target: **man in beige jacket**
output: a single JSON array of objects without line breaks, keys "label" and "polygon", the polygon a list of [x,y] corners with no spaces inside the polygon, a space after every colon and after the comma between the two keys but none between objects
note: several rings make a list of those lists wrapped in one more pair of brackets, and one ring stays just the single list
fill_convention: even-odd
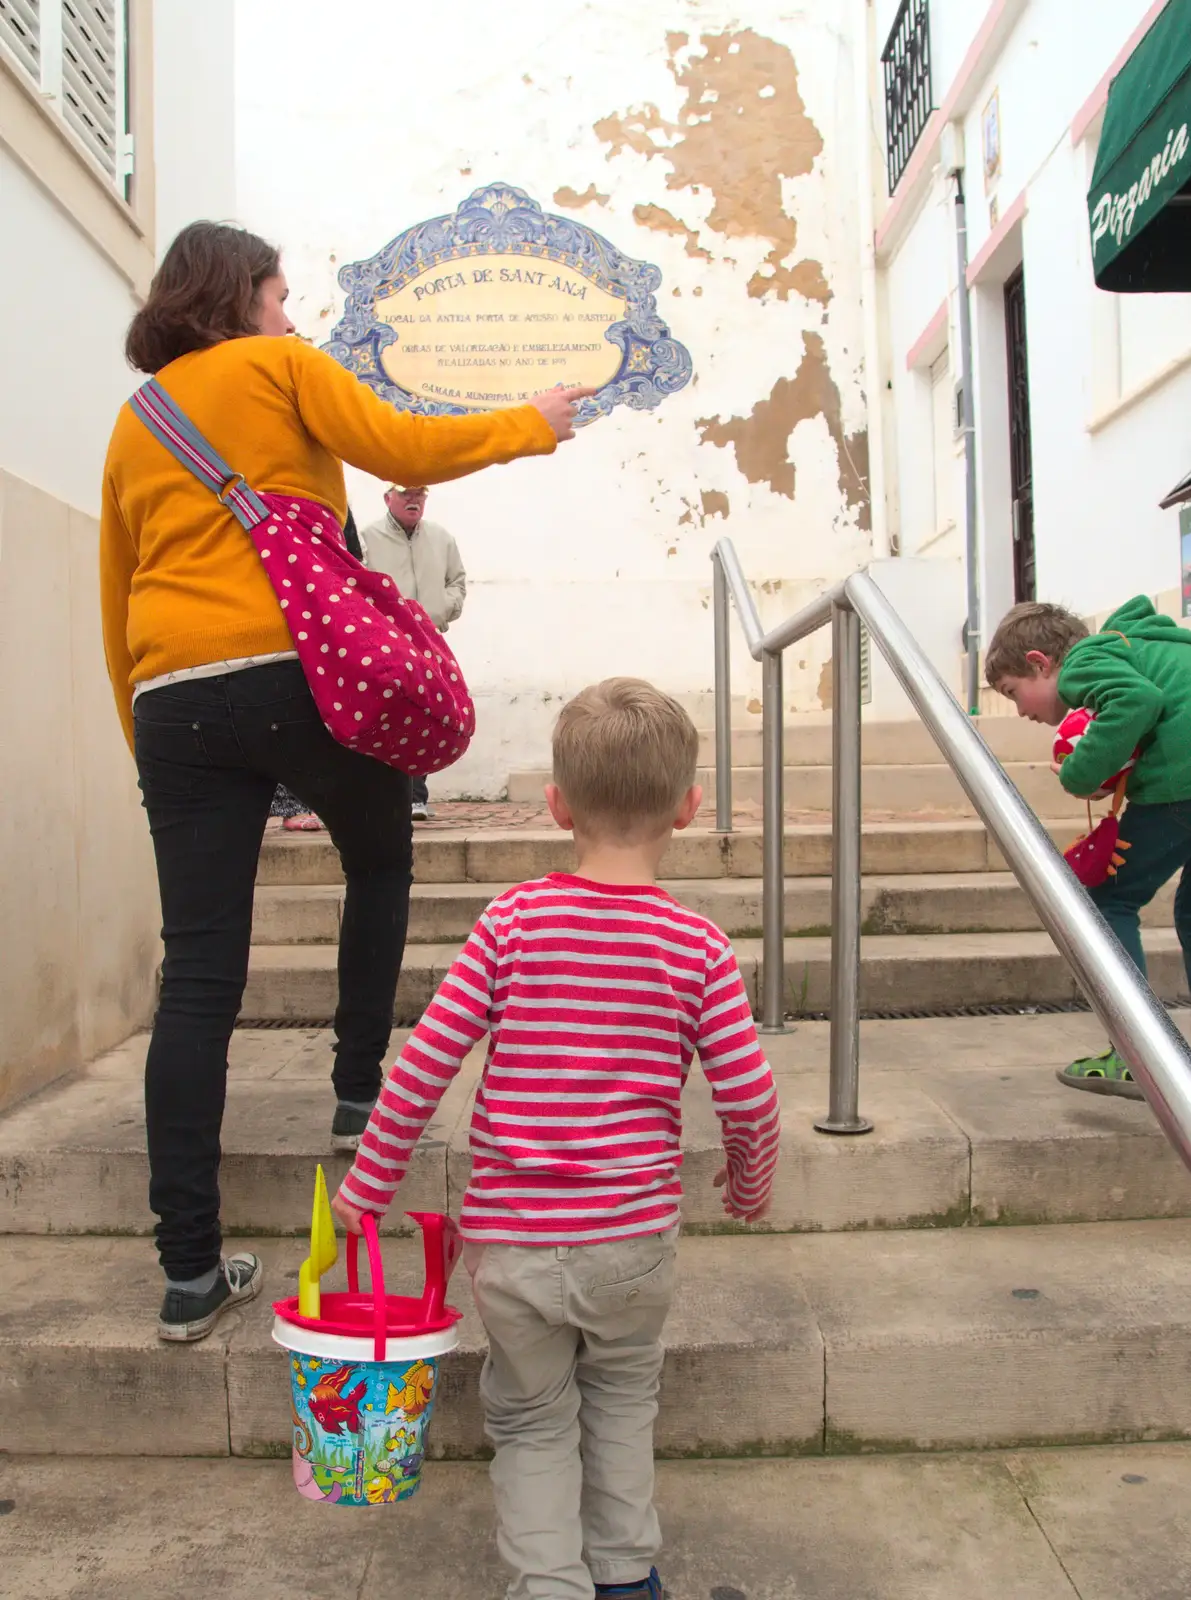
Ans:
[{"label": "man in beige jacket", "polygon": [[[454,538],[440,525],[424,520],[427,488],[392,486],[385,492],[386,516],[364,527],[360,535],[366,565],[391,577],[403,596],[418,601],[439,630],[445,633],[462,612],[466,593],[466,575]],[[413,820],[426,820],[431,816],[425,779],[412,778]]]}]

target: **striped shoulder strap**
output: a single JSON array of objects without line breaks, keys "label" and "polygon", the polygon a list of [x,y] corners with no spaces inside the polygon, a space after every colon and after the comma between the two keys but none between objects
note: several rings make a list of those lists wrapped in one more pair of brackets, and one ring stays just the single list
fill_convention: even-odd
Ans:
[{"label": "striped shoulder strap", "polygon": [[215,494],[246,530],[251,530],[269,515],[268,507],[238,472],[231,468],[198,431],[155,378],[151,378],[129,398],[132,408],[162,445]]}]

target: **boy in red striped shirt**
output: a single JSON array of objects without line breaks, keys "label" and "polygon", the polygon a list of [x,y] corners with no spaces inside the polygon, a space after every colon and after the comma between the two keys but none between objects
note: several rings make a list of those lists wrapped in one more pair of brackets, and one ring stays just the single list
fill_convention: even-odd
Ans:
[{"label": "boy in red striped shirt", "polygon": [[674,829],[689,827],[699,808],[696,729],[680,705],[641,680],[612,679],[581,692],[559,716],[548,805],[559,827],[574,831],[578,869],[517,886],[491,903],[392,1069],[333,1209],[357,1233],[362,1213],[384,1214],[404,1174],[417,1139],[469,1050],[487,1033],[490,1043],[471,1123],[472,1176],[461,1210],[464,1258],[490,1345],[480,1386],[493,1460],[501,1554],[514,1573],[508,1600],[591,1600],[594,1595],[659,1600],[663,1591],[653,1562],[661,1543],[653,1496],[652,1433],[663,1354],[660,1337],[674,1287],[681,1190],[681,1091],[696,1050],[722,1126],[726,1162],[716,1179],[729,1217],[752,1223],[767,1212],[779,1144],[779,1105],[731,945],[721,930],[656,887],[657,870]]}]

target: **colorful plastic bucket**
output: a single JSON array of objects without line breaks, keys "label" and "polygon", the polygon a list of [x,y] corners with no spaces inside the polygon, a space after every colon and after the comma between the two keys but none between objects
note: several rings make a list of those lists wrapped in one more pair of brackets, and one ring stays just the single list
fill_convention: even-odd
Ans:
[{"label": "colorful plastic bucket", "polygon": [[365,1218],[373,1288],[368,1295],[358,1290],[356,1238],[348,1240],[348,1294],[323,1294],[322,1316],[316,1321],[298,1316],[296,1299],[276,1303],[273,1339],[289,1352],[295,1486],[305,1498],[346,1506],[378,1505],[410,1499],[419,1487],[437,1384],[439,1358],[455,1347],[460,1313],[445,1304],[445,1286],[458,1249],[453,1229],[445,1217],[420,1216],[428,1272],[421,1301],[386,1295],[373,1219]]}]

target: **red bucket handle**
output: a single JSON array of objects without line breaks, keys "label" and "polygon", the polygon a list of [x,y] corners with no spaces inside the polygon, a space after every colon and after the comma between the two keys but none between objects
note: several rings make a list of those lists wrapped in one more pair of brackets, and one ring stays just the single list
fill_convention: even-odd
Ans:
[{"label": "red bucket handle", "polygon": [[[419,1315],[424,1323],[439,1325],[446,1311],[446,1290],[462,1249],[457,1226],[449,1217],[436,1213],[406,1213],[419,1226],[422,1232],[425,1275]],[[379,1363],[385,1359],[387,1332],[387,1302],[376,1220],[369,1212],[362,1215],[363,1233],[368,1254],[373,1303],[374,1329],[374,1357]],[[348,1235],[347,1270],[349,1293],[359,1296],[358,1257],[359,1235]]]},{"label": "red bucket handle", "polygon": [[[362,1227],[369,1260],[369,1269],[373,1303],[374,1335],[374,1358],[378,1363],[385,1360],[387,1344],[387,1319],[385,1285],[376,1222],[372,1215],[364,1213],[362,1217]],[[349,1293],[359,1294],[358,1257],[359,1236],[353,1233],[348,1236],[347,1270]]]}]

